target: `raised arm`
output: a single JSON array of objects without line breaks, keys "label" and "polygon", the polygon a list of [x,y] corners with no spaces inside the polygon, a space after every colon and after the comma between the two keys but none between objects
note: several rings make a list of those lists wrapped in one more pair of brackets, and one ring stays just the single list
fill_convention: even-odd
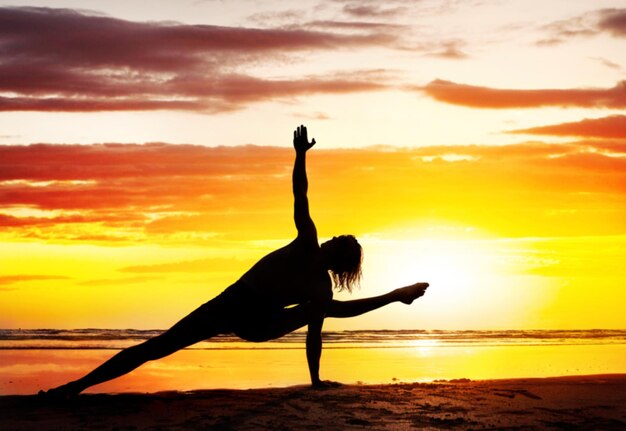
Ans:
[{"label": "raised arm", "polygon": [[308,182],[306,172],[306,152],[316,143],[314,138],[309,144],[308,140],[306,127],[300,126],[294,132],[294,136],[293,143],[296,154],[292,178],[294,199],[294,219],[299,237],[306,237],[317,240],[317,232],[309,212],[309,207],[307,194],[308,186]]}]

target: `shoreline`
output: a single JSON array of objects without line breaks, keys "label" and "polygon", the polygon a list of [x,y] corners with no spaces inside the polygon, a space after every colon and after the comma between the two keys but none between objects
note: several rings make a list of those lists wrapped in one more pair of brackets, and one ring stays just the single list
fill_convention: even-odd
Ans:
[{"label": "shoreline", "polygon": [[517,427],[532,429],[596,429],[611,430],[626,429],[626,374],[600,374],[596,375],[486,380],[457,379],[415,383],[398,383],[371,385],[345,385],[335,388],[316,390],[304,385],[279,388],[237,389],[201,389],[190,391],[169,391],[150,393],[88,393],[69,401],[47,401],[34,395],[0,395],[0,414],[5,429],[43,431],[47,430],[96,428],[140,430],[145,429],[289,429],[296,430],[319,429],[410,429],[419,428],[454,429],[472,429]]}]

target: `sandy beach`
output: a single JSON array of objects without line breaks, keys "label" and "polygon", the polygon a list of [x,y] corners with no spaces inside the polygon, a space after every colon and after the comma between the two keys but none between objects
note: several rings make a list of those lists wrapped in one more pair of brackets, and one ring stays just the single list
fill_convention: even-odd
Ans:
[{"label": "sandy beach", "polygon": [[0,414],[3,430],[111,429],[124,430],[142,430],[147,429],[286,430],[333,429],[341,430],[468,429],[579,429],[626,430],[626,374],[544,378],[472,381],[465,379],[424,383],[402,383],[382,385],[346,385],[336,388],[317,390],[304,386],[265,389],[233,390],[226,389],[177,392],[102,394],[85,394],[72,401],[50,402],[35,396],[0,396]]}]

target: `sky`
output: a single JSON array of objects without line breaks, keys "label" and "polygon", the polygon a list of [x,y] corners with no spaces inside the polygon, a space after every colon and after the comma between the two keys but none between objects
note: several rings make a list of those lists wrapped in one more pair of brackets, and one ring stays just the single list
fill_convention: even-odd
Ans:
[{"label": "sky", "polygon": [[355,319],[327,319],[326,329],[546,329],[625,328],[626,228],[626,1],[363,1],[341,0],[287,1],[0,1],[0,328],[166,328],[237,280],[256,260],[293,239],[291,182],[293,128],[304,123],[317,143],[308,156],[310,206],[321,240],[343,233],[356,234],[364,248],[364,278],[358,291],[338,294],[338,300],[371,296],[420,280],[432,284],[425,296],[409,307],[399,303]]}]

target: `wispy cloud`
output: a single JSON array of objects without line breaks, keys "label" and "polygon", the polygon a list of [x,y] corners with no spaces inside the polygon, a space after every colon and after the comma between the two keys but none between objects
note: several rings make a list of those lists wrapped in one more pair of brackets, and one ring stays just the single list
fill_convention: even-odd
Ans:
[{"label": "wispy cloud", "polygon": [[514,130],[507,132],[517,134],[548,135],[557,136],[576,136],[594,138],[617,138],[626,139],[626,116],[622,115],[615,115],[606,117],[593,119],[586,119],[579,121]]},{"label": "wispy cloud", "polygon": [[173,262],[151,265],[140,265],[121,268],[120,272],[139,273],[203,273],[228,272],[236,269],[240,269],[243,263],[248,264],[246,260],[230,258],[207,258],[187,261]]},{"label": "wispy cloud", "polygon": [[355,2],[344,5],[343,12],[351,16],[359,18],[385,18],[394,17],[406,12],[407,8],[403,6],[383,7],[376,3],[365,3]]},{"label": "wispy cloud", "polygon": [[408,30],[407,26],[400,24],[385,22],[375,21],[335,20],[318,20],[316,21],[312,21],[306,24],[306,27],[319,28],[323,28],[335,30],[372,30],[396,33],[395,32],[403,30]]},{"label": "wispy cloud", "polygon": [[48,275],[17,274],[19,275],[0,276],[0,286],[3,286],[17,283],[37,281],[59,280],[70,279],[66,276]]},{"label": "wispy cloud", "polygon": [[589,37],[603,33],[607,33],[614,37],[626,37],[626,9],[618,9],[614,8],[597,10],[573,17],[553,22],[544,26],[543,30],[547,32],[547,36],[537,41],[537,45],[542,46],[551,46],[561,44],[572,38]]},{"label": "wispy cloud", "polygon": [[154,280],[159,278],[155,276],[135,276],[133,277],[112,278],[108,279],[100,279],[86,280],[79,283],[80,285],[87,286],[92,286],[96,287],[101,286],[106,286],[127,285],[143,283]]},{"label": "wispy cloud", "polygon": [[133,22],[76,10],[40,8],[0,8],[0,38],[3,42],[0,54],[0,105],[0,111],[55,111],[78,112],[170,109],[215,112],[239,109],[249,103],[314,94],[334,94],[377,90],[384,86],[384,82],[352,73],[269,79],[252,76],[244,71],[245,66],[253,62],[272,62],[289,53],[390,45],[396,40],[393,34],[363,27],[358,31],[344,33],[293,28],[266,29],[150,22]]},{"label": "wispy cloud", "polygon": [[446,42],[442,42],[439,47],[435,47],[426,54],[428,56],[441,58],[455,60],[460,60],[469,58],[469,55],[465,52],[460,49],[464,44],[459,41],[448,41]]},{"label": "wispy cloud", "polygon": [[589,58],[600,63],[608,68],[614,69],[617,70],[621,70],[622,68],[620,64],[614,62],[602,57],[591,57]]},{"label": "wispy cloud", "polygon": [[626,81],[621,81],[611,88],[584,88],[562,89],[505,89],[468,85],[438,79],[422,87],[414,88],[441,102],[475,108],[503,109],[508,108],[532,108],[549,106],[599,108],[607,108],[618,109],[626,107]]}]

